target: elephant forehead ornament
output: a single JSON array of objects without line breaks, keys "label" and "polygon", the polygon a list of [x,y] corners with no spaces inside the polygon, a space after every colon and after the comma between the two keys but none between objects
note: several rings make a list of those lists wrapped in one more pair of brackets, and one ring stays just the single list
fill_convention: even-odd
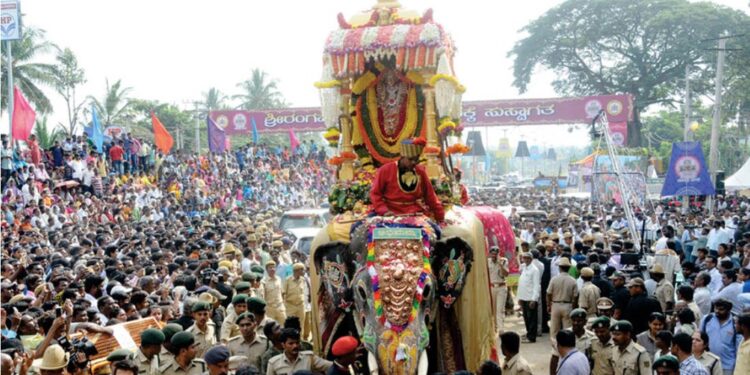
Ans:
[{"label": "elephant forehead ornament", "polygon": [[419,240],[389,240],[378,242],[375,246],[375,257],[379,266],[373,266],[379,279],[379,288],[382,310],[381,321],[393,327],[399,327],[407,325],[412,318],[415,302],[421,299],[422,290],[425,276],[421,275],[425,272],[423,258],[424,247]]}]

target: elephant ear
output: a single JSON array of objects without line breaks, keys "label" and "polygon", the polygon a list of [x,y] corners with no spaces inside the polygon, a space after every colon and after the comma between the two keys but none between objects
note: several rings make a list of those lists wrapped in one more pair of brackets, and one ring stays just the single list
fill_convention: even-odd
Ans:
[{"label": "elephant ear", "polygon": [[431,257],[431,265],[433,270],[438,270],[442,268],[443,264],[449,260],[457,259],[463,256],[463,262],[466,267],[466,274],[470,271],[473,260],[473,250],[469,244],[460,237],[451,237],[436,242]]},{"label": "elephant ear", "polygon": [[315,250],[313,259],[317,270],[320,271],[323,266],[323,261],[327,258],[334,258],[334,260],[337,255],[343,259],[349,259],[348,255],[349,251],[347,244],[339,241],[332,241],[319,246]]}]

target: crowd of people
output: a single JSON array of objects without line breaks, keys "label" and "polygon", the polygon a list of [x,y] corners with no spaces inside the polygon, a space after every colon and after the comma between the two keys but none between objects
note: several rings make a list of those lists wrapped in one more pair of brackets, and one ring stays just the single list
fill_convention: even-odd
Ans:
[{"label": "crowd of people", "polygon": [[[294,239],[278,231],[278,217],[287,209],[323,206],[333,181],[323,148],[309,141],[294,149],[251,144],[223,154],[196,155],[178,152],[165,154],[146,142],[126,134],[106,143],[100,155],[84,137],[70,137],[43,151],[32,136],[23,150],[2,139],[2,268],[1,272],[2,374],[83,375],[91,371],[84,341],[67,339],[77,332],[114,335],[112,326],[152,316],[157,325],[140,333],[137,351],[117,350],[106,354],[110,365],[97,367],[94,372],[118,375],[193,374],[275,374],[310,373],[349,374],[363,347],[357,338],[345,335],[332,345],[333,358],[320,358],[311,351],[310,290],[306,255],[293,247]],[[470,204],[510,208],[508,217],[518,236],[515,254],[491,250],[488,267],[496,312],[501,358],[481,364],[480,374],[531,374],[534,364],[525,360],[522,346],[548,334],[552,347],[550,373],[564,374],[746,374],[750,372],[750,200],[740,197],[719,198],[713,216],[703,208],[683,209],[666,201],[637,210],[635,227],[642,231],[642,243],[630,240],[626,215],[618,204],[598,204],[525,188],[470,193]],[[526,334],[505,330],[505,305],[521,313]],[[521,264],[516,286],[510,286],[509,263]],[[533,210],[545,215],[526,215]]]},{"label": "crowd of people", "polygon": [[[593,204],[587,200],[554,196],[543,191],[511,190],[504,191],[481,191],[473,197],[477,203],[510,208],[510,220],[516,231],[520,272],[515,298],[523,316],[526,334],[521,341],[533,344],[540,335],[548,334],[553,348],[550,363],[551,374],[633,374],[654,372],[661,374],[750,374],[750,200],[744,197],[718,197],[713,216],[704,208],[692,207],[685,212],[675,201],[654,202],[647,207],[635,208],[635,228],[641,231],[642,242],[635,243],[628,234],[630,230],[623,207],[614,203]],[[504,285],[507,270],[491,274],[497,257],[490,256],[491,282],[498,280]],[[526,363],[510,356],[508,363]],[[501,347],[504,338],[515,333],[508,332],[501,334]],[[502,332],[502,318],[498,316],[496,322]]]}]

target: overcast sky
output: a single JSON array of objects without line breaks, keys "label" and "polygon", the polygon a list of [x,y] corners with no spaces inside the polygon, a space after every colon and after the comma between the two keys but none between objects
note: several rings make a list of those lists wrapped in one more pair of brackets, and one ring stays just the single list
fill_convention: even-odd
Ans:
[{"label": "overcast sky", "polygon": [[[318,93],[312,84],[320,78],[322,47],[328,33],[338,27],[335,16],[341,11],[346,17],[372,6],[376,0],[276,0],[262,1],[240,0],[65,0],[22,0],[23,24],[46,29],[48,39],[61,47],[69,47],[74,51],[89,80],[78,92],[80,98],[90,95],[101,97],[105,90],[105,78],[112,82],[121,78],[125,86],[133,87],[132,97],[157,100],[187,107],[184,103],[199,100],[202,93],[214,86],[227,94],[239,93],[235,84],[248,78],[253,68],[260,68],[278,80],[280,91],[293,106],[318,106]],[[540,72],[534,76],[528,92],[521,96],[512,85],[512,61],[505,56],[521,35],[518,31],[529,22],[562,1],[552,0],[506,1],[453,1],[401,0],[405,8],[421,11],[432,6],[436,22],[442,23],[453,37],[458,48],[456,63],[458,77],[469,88],[463,99],[472,100],[555,97],[550,85],[553,75],[549,72]],[[578,145],[587,143],[586,131],[569,133],[561,126],[545,126],[532,129],[507,128],[512,144],[521,136],[535,143]],[[57,111],[50,118],[52,125],[64,119],[64,102],[51,90],[47,90]],[[747,0],[717,0],[716,2],[747,11]],[[1,129],[5,133],[8,128],[7,116],[3,116]],[[491,134],[502,134],[499,129]]]}]

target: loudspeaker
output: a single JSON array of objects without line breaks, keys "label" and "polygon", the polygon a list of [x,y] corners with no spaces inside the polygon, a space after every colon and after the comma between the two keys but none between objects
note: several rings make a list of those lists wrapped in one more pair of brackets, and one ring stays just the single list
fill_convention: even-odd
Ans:
[{"label": "loudspeaker", "polygon": [[725,178],[725,172],[723,171],[717,171],[716,174],[715,185],[716,195],[722,195],[722,196],[726,194],[725,186],[724,182]]}]

